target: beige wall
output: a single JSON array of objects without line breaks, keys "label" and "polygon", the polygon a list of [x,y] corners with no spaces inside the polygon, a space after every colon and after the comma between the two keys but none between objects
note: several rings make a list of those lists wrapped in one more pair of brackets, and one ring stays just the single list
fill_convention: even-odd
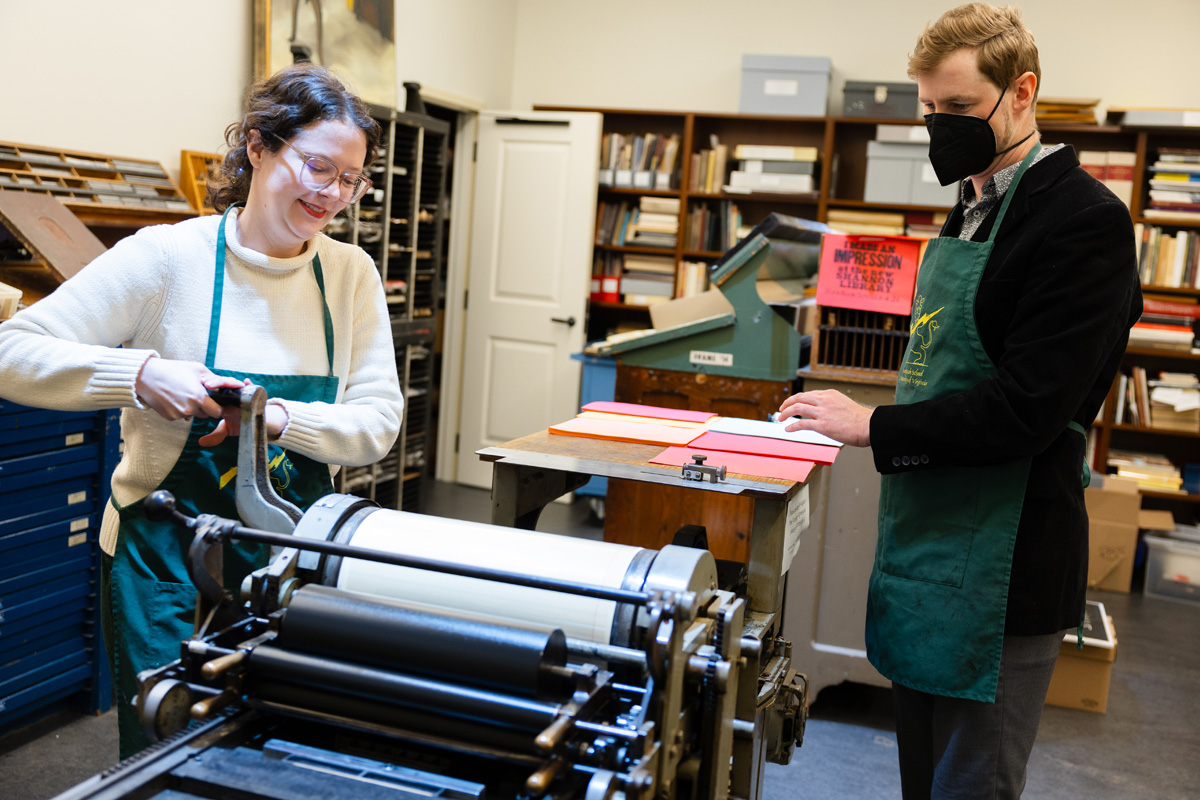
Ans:
[{"label": "beige wall", "polygon": [[[832,108],[839,108],[843,80],[904,80],[904,59],[920,26],[948,6],[934,0],[838,2],[803,0],[409,0],[396,0],[398,82],[414,79],[435,90],[493,108],[549,103],[732,111],[737,109],[741,53],[828,55],[833,59]],[[159,160],[177,174],[181,149],[217,150],[225,127],[239,115],[242,92],[251,75],[251,0],[39,0],[0,0],[0,140]],[[1200,82],[1192,65],[1195,32],[1200,30],[1200,3],[1195,0],[1094,0],[1027,0],[1022,7],[1043,51],[1044,94],[1101,97],[1106,103],[1200,108]]]},{"label": "beige wall", "polygon": [[[0,140],[158,160],[177,176],[181,149],[216,151],[222,147],[224,127],[239,118],[243,91],[252,76],[252,0],[37,0],[0,0]],[[396,0],[398,82],[416,80],[445,92],[492,108],[509,104],[515,35],[516,0]]]},{"label": "beige wall", "polygon": [[[955,3],[945,0],[830,0],[519,0],[513,106],[520,109],[539,103],[625,107],[737,111],[742,53],[830,56],[833,61],[830,109],[839,113],[844,80],[905,81],[906,59],[922,26]],[[1017,3],[1038,42],[1042,60],[1044,96],[1094,97],[1113,105],[1146,105],[1200,108],[1200,84],[1194,64],[1195,37],[1200,28],[1200,3],[1195,0],[1027,0]]]}]

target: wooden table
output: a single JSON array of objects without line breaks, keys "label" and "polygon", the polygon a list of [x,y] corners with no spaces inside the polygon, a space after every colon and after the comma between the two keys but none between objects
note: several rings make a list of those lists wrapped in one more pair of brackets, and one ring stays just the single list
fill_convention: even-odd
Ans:
[{"label": "wooden table", "polygon": [[[478,451],[480,458],[493,464],[492,523],[532,530],[542,509],[555,499],[582,486],[593,475],[654,487],[658,491],[683,493],[688,499],[673,520],[662,516],[663,508],[670,504],[657,503],[631,510],[657,522],[660,533],[647,540],[620,542],[655,549],[670,542],[675,530],[687,524],[705,524],[704,511],[707,498],[740,497],[751,503],[751,522],[747,545],[748,597],[750,611],[778,615],[783,597],[782,567],[787,541],[788,508],[799,515],[799,504],[808,502],[807,486],[813,486],[812,498],[819,496],[825,470],[818,464],[805,483],[731,474],[721,483],[683,480],[679,468],[651,465],[648,460],[663,450],[662,446],[627,443],[552,434],[543,431]],[[709,530],[710,543],[721,538],[722,531]],[[622,539],[610,536],[606,526],[606,541]]]}]

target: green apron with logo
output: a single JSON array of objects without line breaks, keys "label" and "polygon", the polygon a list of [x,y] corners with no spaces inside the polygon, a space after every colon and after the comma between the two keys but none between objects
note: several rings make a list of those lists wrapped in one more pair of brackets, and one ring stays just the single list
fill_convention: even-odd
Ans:
[{"label": "green apron with logo", "polygon": [[[882,476],[876,556],[869,586],[866,637],[868,657],[881,674],[898,683],[922,692],[994,703],[1002,649],[1011,565],[1032,456],[996,465],[926,468]],[[1024,174],[1041,148],[1038,144],[1023,160],[1005,196],[987,241],[977,242],[943,236],[929,241],[917,281],[907,350],[897,381],[896,404],[908,404],[966,390],[996,374],[996,368],[982,345],[974,314],[978,286],[1010,202]]]},{"label": "green apron with logo", "polygon": [[[120,757],[124,759],[149,745],[131,701],[137,694],[136,674],[178,659],[181,642],[193,634],[197,591],[187,573],[187,553],[194,534],[171,523],[155,523],[145,517],[141,500],[119,507],[120,529],[109,580],[110,621],[106,627],[117,690]],[[185,445],[176,465],[157,488],[173,492],[178,509],[190,517],[202,513],[237,519],[235,496],[238,437],[230,437],[215,447],[201,447],[197,441],[216,427],[217,419],[194,419]],[[225,272],[225,227],[228,209],[219,227],[210,327],[205,365],[216,374],[248,379],[266,389],[268,396],[303,402],[335,402],[339,378],[332,375],[278,375],[236,372],[214,368]],[[268,449],[272,483],[279,495],[303,509],[333,491],[329,466],[271,444]],[[267,564],[270,548],[262,544],[238,543],[224,550],[224,585],[237,596],[244,575]],[[331,374],[334,356],[332,322],[326,301],[320,259],[315,253],[311,266],[322,296],[327,354]]]}]

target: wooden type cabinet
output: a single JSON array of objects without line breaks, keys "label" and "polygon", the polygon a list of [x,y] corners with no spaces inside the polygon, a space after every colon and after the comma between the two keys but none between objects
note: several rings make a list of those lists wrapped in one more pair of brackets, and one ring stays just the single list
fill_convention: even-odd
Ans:
[{"label": "wooden type cabinet", "polygon": [[373,107],[371,111],[384,130],[379,152],[370,170],[374,188],[347,212],[330,234],[362,247],[376,263],[387,297],[400,383],[406,403],[402,431],[393,449],[377,464],[344,469],[337,475],[336,490],[369,498],[388,508],[419,510],[433,448],[431,416],[435,392],[433,358],[439,304],[439,268],[442,245],[450,123],[429,116]]}]

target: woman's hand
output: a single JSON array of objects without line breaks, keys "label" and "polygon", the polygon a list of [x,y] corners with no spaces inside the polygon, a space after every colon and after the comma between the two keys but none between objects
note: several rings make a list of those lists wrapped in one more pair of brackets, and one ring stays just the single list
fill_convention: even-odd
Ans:
[{"label": "woman's hand", "polygon": [[864,447],[870,445],[870,420],[873,409],[862,405],[836,390],[819,390],[796,394],[784,401],[780,408],[780,419],[786,419],[793,416],[803,417],[787,423],[786,431],[813,431],[825,435],[849,445]]},{"label": "woman's hand", "polygon": [[[229,436],[236,436],[240,434],[240,407],[227,407],[222,420],[217,425],[212,432],[197,440],[201,446],[210,447],[221,443]],[[281,404],[267,402],[264,411],[264,421],[268,441],[272,441],[278,438],[287,424],[289,419],[286,409]]]},{"label": "woman's hand", "polygon": [[243,380],[216,375],[201,363],[152,357],[146,361],[138,375],[135,385],[136,394],[142,402],[168,421],[194,417],[208,418],[224,416],[224,408],[208,395],[208,389],[221,388],[239,388],[244,385]]}]

